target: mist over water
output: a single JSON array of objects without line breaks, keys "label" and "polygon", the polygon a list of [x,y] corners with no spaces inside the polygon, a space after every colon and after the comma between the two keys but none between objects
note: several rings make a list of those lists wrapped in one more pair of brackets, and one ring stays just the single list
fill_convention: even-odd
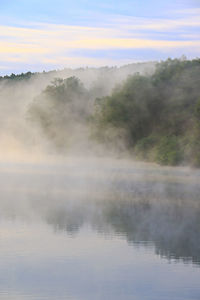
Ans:
[{"label": "mist over water", "polygon": [[200,262],[199,249],[200,245],[199,212],[200,208],[199,197],[200,188],[199,183],[199,171],[193,174],[187,169],[181,169],[177,170],[161,168],[151,165],[132,163],[126,160],[87,159],[71,157],[68,161],[57,164],[38,164],[34,165],[26,164],[5,165],[1,164],[1,216],[10,219],[19,218],[26,221],[38,218],[56,230],[64,231],[69,234],[76,234],[86,224],[93,229],[102,234],[116,234],[125,237],[129,243],[149,243],[155,245],[155,252],[163,257],[198,263]]},{"label": "mist over water", "polygon": [[173,294],[174,299],[198,299],[199,293],[200,234],[199,217],[200,208],[199,197],[199,171],[192,172],[186,168],[167,168],[149,164],[134,163],[124,159],[88,158],[69,157],[68,159],[55,163],[1,163],[0,182],[1,198],[0,202],[1,246],[0,264],[1,288],[0,299],[95,299],[109,298],[114,299],[163,299]]},{"label": "mist over water", "polygon": [[[70,113],[63,114],[63,120],[55,113],[53,101],[49,104],[43,92],[56,76],[64,79],[76,75],[84,85],[84,91],[81,86],[80,93],[90,96],[89,107],[92,111],[93,90],[98,97],[109,94],[117,83],[126,78],[133,70],[122,68],[114,77],[110,76],[108,70],[90,70],[64,71],[57,74],[37,74],[27,81],[15,82],[1,81],[0,86],[1,115],[0,142],[0,196],[0,299],[77,299],[111,299],[115,300],[142,299],[199,299],[200,257],[200,170],[187,167],[161,167],[155,164],[138,162],[131,158],[120,139],[116,149],[108,149],[91,140],[85,122],[80,118],[84,113],[84,107],[73,93],[74,102],[70,106]],[[45,127],[37,126],[28,114],[29,108],[40,109],[40,113],[48,113],[51,121]],[[69,120],[69,130],[66,135],[66,128],[61,126]],[[53,130],[56,126],[60,135],[55,135]],[[62,151],[64,146],[68,149],[66,153]],[[40,114],[38,120],[41,120],[44,115]]]}]

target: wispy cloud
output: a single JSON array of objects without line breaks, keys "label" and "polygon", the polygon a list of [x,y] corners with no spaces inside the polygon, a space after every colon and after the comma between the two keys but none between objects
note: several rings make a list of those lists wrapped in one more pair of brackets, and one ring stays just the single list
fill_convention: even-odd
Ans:
[{"label": "wispy cloud", "polygon": [[184,15],[200,15],[200,8],[198,7],[194,8],[191,8],[179,10],[174,11],[174,13]]},{"label": "wispy cloud", "polygon": [[74,51],[84,49],[83,54],[85,50],[109,50],[144,49],[153,49],[171,53],[180,49],[181,53],[187,54],[188,49],[190,54],[194,51],[194,56],[200,48],[200,40],[199,36],[200,22],[200,10],[195,11],[189,10],[183,12],[179,12],[177,18],[159,19],[161,18],[147,18],[116,16],[111,16],[105,20],[105,26],[94,27],[92,26],[73,26],[44,23],[28,23],[21,26],[0,26],[0,65],[4,66],[6,61],[8,63],[20,63],[20,62],[32,64],[40,63],[44,65],[54,64],[63,65],[70,64],[76,58],[80,65],[93,64],[98,65],[104,62],[108,63],[108,59],[90,58],[87,56],[81,56],[71,55]]}]

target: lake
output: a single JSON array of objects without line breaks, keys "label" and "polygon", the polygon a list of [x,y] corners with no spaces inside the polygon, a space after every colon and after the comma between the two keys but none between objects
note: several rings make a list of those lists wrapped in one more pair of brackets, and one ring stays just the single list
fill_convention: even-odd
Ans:
[{"label": "lake", "polygon": [[183,300],[200,299],[200,171],[195,169],[162,167],[120,159],[116,160],[101,158],[96,159],[70,158],[65,160],[31,163],[0,163],[0,299],[25,300],[33,299],[41,300],[45,299],[54,300],[64,299],[75,300]]}]

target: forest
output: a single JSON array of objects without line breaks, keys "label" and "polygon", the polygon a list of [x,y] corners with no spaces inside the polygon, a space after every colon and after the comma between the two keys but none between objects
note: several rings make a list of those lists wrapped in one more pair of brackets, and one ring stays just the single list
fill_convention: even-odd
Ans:
[{"label": "forest", "polygon": [[57,151],[66,155],[70,149],[79,148],[83,149],[94,147],[91,145],[101,145],[109,153],[113,149],[117,152],[123,154],[127,153],[134,159],[153,162],[163,165],[189,165],[195,167],[200,167],[200,59],[189,60],[183,57],[179,59],[169,59],[160,62],[147,64],[139,64],[135,67],[129,66],[118,68],[102,68],[95,70],[80,70],[72,72],[52,72],[41,74],[28,72],[24,74],[0,77],[1,88],[10,88],[15,81],[19,83],[30,81],[37,77],[41,81],[42,76],[49,76],[47,80],[42,79],[43,85],[39,92],[35,93],[26,106],[25,113],[26,122],[32,127],[36,127],[44,139]]},{"label": "forest", "polygon": [[131,76],[120,86],[115,89],[110,96],[104,97],[96,100],[97,106],[94,116],[95,123],[98,129],[97,133],[100,139],[104,141],[113,137],[107,136],[107,130],[112,127],[118,135],[123,132],[128,149],[143,160],[152,161],[165,165],[171,165],[188,164],[194,166],[200,166],[200,60],[196,59],[191,61],[187,60],[169,59],[158,64],[154,73],[150,76],[144,76],[137,74]]}]

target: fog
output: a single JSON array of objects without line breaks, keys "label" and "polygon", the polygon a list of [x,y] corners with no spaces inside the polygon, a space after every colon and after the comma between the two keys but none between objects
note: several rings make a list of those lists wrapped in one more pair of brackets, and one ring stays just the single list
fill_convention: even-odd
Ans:
[{"label": "fog", "polygon": [[182,168],[176,169],[131,162],[127,160],[90,159],[70,158],[65,163],[39,164],[1,164],[0,183],[1,194],[0,209],[0,221],[7,220],[15,221],[20,220],[28,224],[41,221],[51,227],[55,232],[62,231],[71,236],[76,236],[80,229],[87,225],[101,235],[106,236],[119,235],[133,245],[140,245],[153,247],[156,254],[169,260],[178,260],[200,264],[200,232],[199,219],[200,207],[199,196],[200,192],[199,179],[199,171],[191,173],[190,169]]},{"label": "fog", "polygon": [[[45,159],[49,154],[53,156],[68,152],[80,152],[85,154],[93,148],[98,152],[101,147],[96,147],[94,140],[91,143],[91,130],[86,123],[86,119],[94,109],[94,103],[96,98],[108,95],[116,85],[120,84],[126,79],[128,75],[138,72],[145,74],[153,72],[156,63],[141,63],[124,66],[119,68],[115,67],[111,68],[106,67],[97,69],[93,68],[79,69],[74,70],[70,69],[66,69],[59,71],[44,72],[20,77],[10,78],[1,78],[0,83],[0,103],[1,107],[0,118],[0,146],[1,160],[16,160]],[[55,81],[55,78],[65,79],[74,77],[78,79],[85,90],[85,95],[73,94],[70,99],[71,103],[64,115],[60,110],[64,109],[54,102],[57,112],[50,115],[52,124],[45,132],[39,114],[34,118],[29,112],[35,104],[37,111],[43,111],[50,114],[51,104],[47,96],[44,95],[45,89]],[[69,142],[65,142],[67,135],[69,138]],[[58,148],[60,142],[62,150]]]},{"label": "fog", "polygon": [[[62,231],[72,236],[76,235],[83,226],[89,226],[98,233],[106,236],[119,235],[132,245],[153,245],[155,253],[161,257],[199,264],[200,260],[200,228],[199,223],[200,201],[199,170],[193,170],[188,167],[160,167],[155,164],[144,163],[136,161],[126,150],[123,133],[121,138],[119,133],[117,140],[111,148],[98,143],[97,139],[93,139],[93,133],[91,114],[94,110],[96,98],[109,95],[114,88],[118,89],[127,76],[139,72],[143,74],[150,74],[154,71],[155,63],[131,65],[119,68],[86,69],[55,71],[39,74],[34,74],[28,79],[24,78],[19,80],[1,79],[0,84],[0,102],[1,106],[0,119],[0,153],[1,157],[0,172],[0,188],[1,192],[0,209],[0,216],[2,220],[7,219],[14,221],[19,219],[26,223],[36,220],[40,220],[56,231]],[[63,94],[67,99],[67,105],[63,100]]]}]

